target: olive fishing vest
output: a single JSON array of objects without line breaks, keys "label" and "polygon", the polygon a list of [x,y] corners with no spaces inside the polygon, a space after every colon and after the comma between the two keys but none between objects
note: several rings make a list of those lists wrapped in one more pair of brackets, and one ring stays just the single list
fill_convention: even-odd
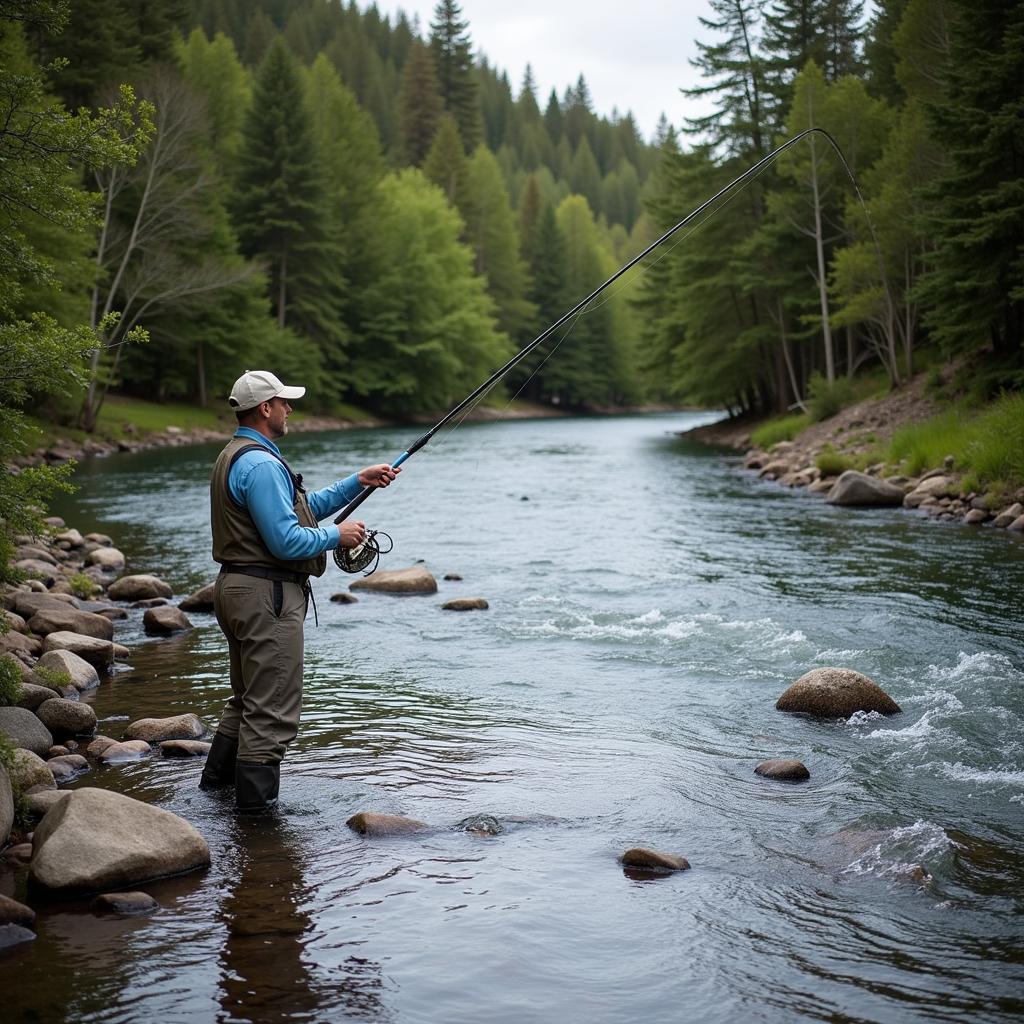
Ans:
[{"label": "olive fishing vest", "polygon": [[213,559],[220,564],[254,565],[275,568],[294,573],[301,573],[319,577],[325,572],[327,564],[326,552],[311,558],[296,560],[279,559],[270,552],[247,509],[236,502],[229,490],[228,481],[231,468],[240,456],[250,450],[263,451],[280,461],[288,472],[293,488],[293,508],[301,526],[316,528],[318,524],[310,509],[300,476],[293,473],[285,460],[266,447],[245,437],[232,437],[216,461],[211,475],[211,521],[213,540]]}]

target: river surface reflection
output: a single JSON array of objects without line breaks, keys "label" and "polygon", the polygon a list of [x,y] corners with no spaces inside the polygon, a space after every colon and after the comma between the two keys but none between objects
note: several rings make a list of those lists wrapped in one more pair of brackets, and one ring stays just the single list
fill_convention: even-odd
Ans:
[{"label": "river surface reflection", "polygon": [[[321,625],[307,621],[307,681],[301,733],[284,766],[280,814],[269,820],[237,821],[226,800],[196,790],[200,764],[159,759],[95,770],[77,784],[110,786],[158,803],[194,822],[212,846],[210,871],[148,886],[162,910],[143,920],[97,919],[82,902],[43,908],[36,942],[0,960],[9,1020],[212,1021],[578,1022],[1009,1021],[1024,1015],[1024,658],[1024,544],[1003,532],[924,523],[908,512],[834,510],[813,496],[762,483],[719,455],[674,436],[701,416],[679,415],[468,425],[425,448],[394,487],[364,505],[366,520],[395,536],[391,569],[423,560],[442,582],[439,596],[404,598],[365,594],[352,606],[328,600],[351,581],[333,570],[315,586]],[[77,528],[111,533],[136,571],[158,571],[183,595],[211,578],[205,481],[216,447],[117,455],[79,470],[80,492],[58,511]],[[195,615],[193,632],[162,642],[144,637],[140,611],[116,627],[133,658],[90,698],[110,735],[134,718],[193,710],[212,725],[226,696],[227,655],[212,616]],[[904,707],[901,716],[818,723],[777,713],[773,704],[787,684],[810,668],[838,664],[869,673]],[[394,457],[411,438],[406,431],[376,430],[286,438],[286,455],[314,487],[366,462]],[[433,826],[417,837],[365,840],[343,824],[357,810],[408,814]],[[637,844],[685,855],[693,870],[659,879],[629,878],[616,856]],[[766,757],[800,757],[813,775],[803,786],[768,784],[752,771]],[[490,611],[458,615],[439,610],[453,596],[486,596]],[[465,832],[457,823],[483,813],[502,824],[495,836]]]}]

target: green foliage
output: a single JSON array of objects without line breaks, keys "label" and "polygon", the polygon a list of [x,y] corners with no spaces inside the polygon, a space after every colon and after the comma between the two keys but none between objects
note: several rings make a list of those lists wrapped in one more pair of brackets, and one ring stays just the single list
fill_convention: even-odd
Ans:
[{"label": "green foliage", "polygon": [[467,22],[463,21],[461,7],[453,0],[438,0],[431,25],[431,48],[433,53],[438,91],[445,109],[455,119],[466,153],[471,152],[481,139],[482,129],[481,111],[478,100],[478,89]]},{"label": "green foliage", "polygon": [[808,383],[808,408],[812,422],[819,422],[835,415],[854,400],[852,383],[849,378],[841,377],[830,383],[821,374],[813,374]]},{"label": "green foliage", "polygon": [[1015,488],[1024,483],[1024,394],[1006,394],[986,410],[979,412],[953,408],[925,422],[905,427],[894,435],[888,448],[888,459],[903,466],[907,472],[915,475],[928,469],[940,466],[947,455],[952,455],[957,471],[970,471],[974,489],[997,487]]},{"label": "green foliage", "polygon": [[71,676],[67,671],[51,669],[37,665],[33,670],[35,675],[43,686],[59,691],[71,685]]},{"label": "green foliage", "polygon": [[766,449],[779,442],[793,440],[805,428],[811,423],[810,417],[805,414],[800,414],[773,418],[763,423],[754,430],[751,435],[751,441],[757,447]]},{"label": "green foliage", "polygon": [[[0,706],[10,706],[16,704],[20,697],[22,685],[22,673],[13,657],[9,655],[5,655],[0,658]],[[4,751],[0,747],[0,763],[4,763],[5,759],[3,755]],[[0,741],[5,741],[5,737],[0,736]]]},{"label": "green foliage", "polygon": [[855,462],[850,458],[840,454],[830,445],[826,445],[818,454],[815,459],[815,464],[821,473],[823,477],[837,476],[849,469],[854,468]]},{"label": "green foliage", "polygon": [[88,576],[83,573],[79,572],[72,575],[68,581],[74,596],[80,599],[87,600],[91,598],[102,589]]}]

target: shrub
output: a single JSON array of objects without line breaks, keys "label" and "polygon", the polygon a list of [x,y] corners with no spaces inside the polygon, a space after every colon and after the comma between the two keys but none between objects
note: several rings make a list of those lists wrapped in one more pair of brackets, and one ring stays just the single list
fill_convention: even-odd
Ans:
[{"label": "shrub", "polygon": [[13,657],[7,655],[0,658],[0,706],[10,706],[16,703],[20,697],[22,678],[21,670]]},{"label": "shrub", "polygon": [[815,459],[815,464],[821,473],[823,477],[837,476],[849,469],[854,468],[855,462],[848,457],[840,454],[830,445],[826,445]]},{"label": "shrub", "polygon": [[775,418],[765,422],[752,432],[751,440],[754,445],[761,448],[768,448],[778,442],[791,440],[795,437],[811,422],[809,417],[804,414],[799,414]]},{"label": "shrub", "polygon": [[819,422],[835,415],[845,406],[851,404],[854,399],[852,382],[846,377],[837,378],[830,385],[822,375],[816,373],[811,376],[808,383],[808,409],[812,422]]},{"label": "shrub", "polygon": [[60,690],[71,685],[71,678],[68,672],[64,671],[46,668],[37,664],[33,670],[41,685],[48,687],[55,690]]},{"label": "shrub", "polygon": [[101,589],[90,577],[83,573],[79,572],[71,576],[68,582],[75,597],[85,600],[90,598]]}]

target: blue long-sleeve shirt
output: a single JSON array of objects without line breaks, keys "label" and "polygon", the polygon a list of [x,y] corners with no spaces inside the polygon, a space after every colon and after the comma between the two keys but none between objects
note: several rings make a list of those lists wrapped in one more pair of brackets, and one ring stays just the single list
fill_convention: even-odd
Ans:
[{"label": "blue long-sleeve shirt", "polygon": [[[234,434],[262,445],[267,451],[249,451],[240,456],[231,468],[228,479],[228,487],[232,497],[248,510],[268,548],[275,557],[288,560],[306,559],[339,546],[338,529],[312,528],[300,525],[293,507],[294,496],[292,483],[286,468],[272,453],[281,454],[274,443],[252,428],[239,427]],[[321,490],[308,492],[306,496],[313,515],[318,521],[337,512],[362,491],[357,476],[353,474]]]}]

